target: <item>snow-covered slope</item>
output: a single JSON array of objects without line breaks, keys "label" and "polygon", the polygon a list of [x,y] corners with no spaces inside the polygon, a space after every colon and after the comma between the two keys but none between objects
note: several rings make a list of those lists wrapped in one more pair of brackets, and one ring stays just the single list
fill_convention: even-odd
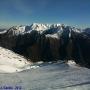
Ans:
[{"label": "snow-covered slope", "polygon": [[4,31],[0,31],[0,34],[3,34],[7,32],[7,30],[2,30]]},{"label": "snow-covered slope", "polygon": [[30,64],[25,58],[17,54],[16,54],[13,52],[4,48],[0,47],[0,72],[3,73],[9,73],[18,72],[23,70],[28,69],[30,68],[29,64]]},{"label": "snow-covered slope", "polygon": [[59,38],[58,34],[51,34],[53,35],[47,34],[46,37],[50,37],[59,39]]}]

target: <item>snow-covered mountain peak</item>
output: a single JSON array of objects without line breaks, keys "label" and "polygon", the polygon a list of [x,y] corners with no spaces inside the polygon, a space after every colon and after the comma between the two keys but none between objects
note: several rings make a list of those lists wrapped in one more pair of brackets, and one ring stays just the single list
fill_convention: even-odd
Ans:
[{"label": "snow-covered mountain peak", "polygon": [[81,33],[82,31],[82,30],[78,28],[72,27],[72,30],[78,33]]},{"label": "snow-covered mountain peak", "polygon": [[63,32],[63,30],[67,30],[71,31],[72,30],[78,33],[82,32],[81,31],[81,30],[74,27],[69,26],[62,24],[44,24],[40,23],[42,24],[38,23],[34,23],[28,26],[20,25],[22,26],[14,26],[12,27],[8,30],[7,31],[8,34],[11,35],[17,35],[22,34],[29,33],[33,30],[35,30],[41,33],[46,32],[44,31],[53,32],[57,32],[58,29],[59,32]]},{"label": "snow-covered mountain peak", "polygon": [[19,26],[14,26],[10,28],[7,32],[8,32],[8,34],[12,35],[16,35],[21,34],[25,32],[25,27],[27,26],[21,26],[23,25]]},{"label": "snow-covered mountain peak", "polygon": [[61,26],[63,24],[51,24],[51,28],[52,26],[53,28]]},{"label": "snow-covered mountain peak", "polygon": [[63,24],[58,24],[60,23],[56,24],[52,24],[51,23],[50,28],[57,28],[61,30],[63,30],[66,26]]},{"label": "snow-covered mountain peak", "polygon": [[50,28],[50,25],[46,24],[33,23],[31,26],[31,30],[35,30],[39,31],[43,30],[42,31]]},{"label": "snow-covered mountain peak", "polygon": [[59,28],[57,29],[64,30],[62,29],[66,26],[63,24],[43,24],[37,23],[33,23],[31,26],[31,30],[43,31],[48,29],[52,29],[52,28],[54,29]]}]

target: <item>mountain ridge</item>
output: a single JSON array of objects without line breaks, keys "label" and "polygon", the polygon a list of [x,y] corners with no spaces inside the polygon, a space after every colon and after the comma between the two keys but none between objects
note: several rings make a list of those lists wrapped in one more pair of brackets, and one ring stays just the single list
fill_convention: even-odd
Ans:
[{"label": "mountain ridge", "polygon": [[40,24],[34,23],[36,24],[32,24],[29,26],[16,26],[12,27],[9,29],[4,33],[0,33],[0,46],[7,48],[14,51],[15,52],[25,56],[27,58],[28,58],[34,62],[42,60],[45,61],[65,60],[75,60],[76,63],[82,64],[86,66],[90,66],[90,54],[89,56],[90,50],[90,36],[89,31],[90,29],[84,30],[79,29],[74,27],[68,26],[63,25],[65,24],[51,24],[53,25]]}]

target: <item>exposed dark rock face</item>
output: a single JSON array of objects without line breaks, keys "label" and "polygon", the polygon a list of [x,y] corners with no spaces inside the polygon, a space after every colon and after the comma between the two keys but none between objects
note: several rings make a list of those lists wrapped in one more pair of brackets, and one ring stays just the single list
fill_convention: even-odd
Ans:
[{"label": "exposed dark rock face", "polygon": [[[68,59],[67,54],[68,54],[67,51],[67,46],[69,42],[69,36],[70,30],[69,32],[69,27],[68,27],[64,28],[64,29],[61,35],[60,36],[60,54],[61,60],[63,60]],[[68,48],[70,48],[69,46]]]},{"label": "exposed dark rock face", "polygon": [[0,34],[0,46],[4,47],[5,48],[11,49],[12,50],[14,46],[15,48],[16,44],[17,36],[10,36],[6,33],[2,34]]},{"label": "exposed dark rock face", "polygon": [[89,36],[85,33],[78,33],[80,34],[73,32],[72,33],[73,48],[73,52],[72,55],[74,56],[72,56],[77,63],[82,64],[85,66],[90,67],[90,36]]},{"label": "exposed dark rock face", "polygon": [[22,55],[23,55],[28,58],[35,62],[38,61],[42,60],[44,61],[48,61],[65,60],[71,60],[71,59],[75,60],[75,62],[81,65],[83,65],[87,67],[90,67],[90,34],[84,31],[84,32],[79,33],[75,31],[74,31],[69,27],[62,27],[63,30],[62,30],[59,28],[51,28],[47,30],[46,30],[41,33],[40,32],[35,30],[32,30],[31,31],[29,26],[27,26],[26,28],[25,26],[25,31],[29,31],[30,29],[30,33],[19,34],[16,32],[20,32],[17,30],[8,30],[6,33],[0,34],[0,46],[10,49]]}]

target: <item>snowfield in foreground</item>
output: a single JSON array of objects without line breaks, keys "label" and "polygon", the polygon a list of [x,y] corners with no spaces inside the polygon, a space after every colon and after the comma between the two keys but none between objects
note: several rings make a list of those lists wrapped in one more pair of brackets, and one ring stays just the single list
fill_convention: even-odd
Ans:
[{"label": "snowfield in foreground", "polygon": [[69,63],[69,65],[62,62],[52,63],[42,63],[34,64],[40,67],[39,68],[33,69],[29,69],[18,73],[6,74],[0,74],[0,87],[4,88],[7,87],[7,88],[9,87],[13,88],[10,90],[17,90],[14,88],[18,87],[18,90],[90,90],[90,69],[89,69],[82,67],[74,66],[73,68],[74,63],[72,63],[71,61],[67,63]]},{"label": "snowfield in foreground", "polygon": [[22,71],[28,69],[30,69],[30,64],[24,57],[19,55],[15,53],[10,50],[0,47],[0,73],[10,73]]}]

